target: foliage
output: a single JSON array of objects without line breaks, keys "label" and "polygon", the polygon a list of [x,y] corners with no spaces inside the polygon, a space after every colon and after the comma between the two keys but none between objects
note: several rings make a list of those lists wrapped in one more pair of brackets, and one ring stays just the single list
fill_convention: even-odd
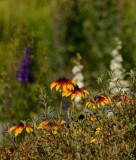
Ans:
[{"label": "foliage", "polygon": [[[76,0],[72,1],[66,0],[0,0],[0,97],[0,134],[1,132],[1,127],[4,126],[4,134],[3,138],[0,137],[1,144],[0,153],[0,159],[61,159],[88,159],[92,156],[92,159],[122,159],[135,159],[135,146],[134,142],[135,138],[135,92],[136,88],[135,77],[135,69],[125,74],[122,72],[134,68],[136,64],[136,58],[135,53],[136,47],[135,24],[136,0],[102,0]],[[121,66],[126,69],[122,71],[121,77],[115,79],[113,72],[109,72],[108,77],[106,73],[110,66],[110,61],[114,62],[111,56],[111,52],[118,50],[123,59]],[[114,88],[117,91],[114,97],[109,86],[110,82],[115,83]],[[116,45],[116,38],[122,42],[122,47],[119,49]],[[127,81],[127,85],[124,91],[121,82]],[[96,82],[96,77],[103,74],[98,80],[99,86]],[[52,80],[58,78],[58,80],[54,81],[50,88],[49,86]],[[76,84],[83,85],[87,90]],[[30,48],[31,55],[27,53]],[[77,70],[72,73],[72,68]],[[71,77],[78,81],[77,84]],[[78,62],[75,55],[78,55]],[[50,89],[57,89],[51,92]],[[120,56],[116,56],[116,61]],[[74,62],[75,68],[71,62]]]},{"label": "foliage", "polygon": [[[74,100],[70,100],[69,106],[66,110],[67,115],[62,117],[63,110],[61,102],[59,108],[59,114],[56,106],[55,114],[51,114],[51,107],[49,102],[49,98],[45,94],[41,95],[43,104],[44,104],[45,108],[41,114],[34,116],[31,122],[23,121],[18,125],[11,127],[5,135],[9,139],[7,147],[3,144],[0,151],[1,159],[41,159],[95,159],[109,159],[107,160],[116,159],[130,159],[134,160],[136,157],[135,152],[136,146],[135,142],[136,134],[135,130],[136,126],[135,122],[136,116],[135,118],[136,98],[135,92],[136,82],[136,77],[135,70],[130,70],[132,72],[128,73],[131,84],[132,89],[127,93],[121,91],[116,95],[110,95],[110,90],[106,89],[104,79],[103,80],[99,78],[99,83],[101,86],[101,94],[94,95],[91,91],[89,97],[84,97],[80,95],[83,98],[81,103],[85,108],[79,116],[77,109],[77,104],[75,104]],[[67,89],[75,90],[74,89],[75,86],[74,81],[68,80],[63,78],[55,81],[51,84],[51,88],[56,87],[57,92],[60,88],[62,92],[68,92]],[[92,103],[88,107],[84,103],[87,98]],[[60,102],[63,100],[60,96]],[[62,94],[63,97],[67,94]],[[58,113],[58,117],[56,114]]]}]

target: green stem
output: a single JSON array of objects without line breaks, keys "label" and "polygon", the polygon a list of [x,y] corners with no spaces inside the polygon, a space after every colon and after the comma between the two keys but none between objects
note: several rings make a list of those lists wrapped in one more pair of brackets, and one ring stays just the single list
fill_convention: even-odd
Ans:
[{"label": "green stem", "polygon": [[61,98],[59,111],[59,119],[62,115],[62,98]]}]

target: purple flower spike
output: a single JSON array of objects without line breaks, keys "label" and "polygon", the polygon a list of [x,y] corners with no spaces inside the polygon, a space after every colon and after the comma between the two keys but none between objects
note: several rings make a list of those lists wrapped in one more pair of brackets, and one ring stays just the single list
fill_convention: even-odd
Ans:
[{"label": "purple flower spike", "polygon": [[24,55],[25,53],[24,58],[22,58],[20,66],[20,69],[17,75],[17,80],[24,84],[25,83],[31,83],[35,81],[33,80],[35,80],[33,75],[32,72],[31,68],[32,66],[32,58],[30,56],[30,47],[25,46],[24,51]]},{"label": "purple flower spike", "polygon": [[28,56],[32,53],[30,51],[31,47],[25,46],[24,49],[24,53],[27,57]]}]

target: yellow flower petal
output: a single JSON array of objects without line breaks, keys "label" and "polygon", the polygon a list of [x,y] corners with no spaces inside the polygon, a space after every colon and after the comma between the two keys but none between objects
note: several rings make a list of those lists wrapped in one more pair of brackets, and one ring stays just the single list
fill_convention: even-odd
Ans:
[{"label": "yellow flower petal", "polygon": [[89,94],[89,92],[87,90],[83,90],[85,94],[86,93],[88,96]]},{"label": "yellow flower petal", "polygon": [[75,98],[76,94],[72,94],[71,96],[71,100],[73,100]]},{"label": "yellow flower petal", "polygon": [[58,132],[59,131],[55,130],[51,132],[54,134],[57,134]]},{"label": "yellow flower petal", "polygon": [[74,90],[74,86],[72,84],[68,84],[67,87],[67,89],[71,91],[72,90]]},{"label": "yellow flower petal", "polygon": [[19,126],[21,127],[16,128],[15,133],[15,137],[19,135],[17,134],[21,134],[23,130],[23,126]]},{"label": "yellow flower petal", "polygon": [[47,124],[48,126],[48,121],[43,121],[45,122],[41,122],[38,127],[37,129],[47,128],[46,127]]},{"label": "yellow flower petal", "polygon": [[62,84],[57,84],[56,87],[56,91],[58,91],[61,85]]},{"label": "yellow flower petal", "polygon": [[56,126],[55,125],[52,129],[52,133],[55,134],[59,133],[58,132],[58,127]]},{"label": "yellow flower petal", "polygon": [[62,125],[66,124],[66,121],[62,119],[60,123]]},{"label": "yellow flower petal", "polygon": [[96,130],[95,134],[99,134],[101,132],[102,128],[98,127],[100,128],[96,128]]},{"label": "yellow flower petal", "polygon": [[94,121],[98,118],[91,116],[90,120],[91,118],[91,121]]},{"label": "yellow flower petal", "polygon": [[8,133],[10,133],[15,129],[16,129],[17,126],[11,126],[13,127],[9,128]]},{"label": "yellow flower petal", "polygon": [[92,137],[90,141],[90,143],[93,143],[97,141],[97,138]]},{"label": "yellow flower petal", "polygon": [[65,91],[62,93],[62,97],[66,96],[64,97],[66,97],[70,96],[71,92],[67,91]]},{"label": "yellow flower petal", "polygon": [[57,84],[58,83],[54,82],[50,85],[50,89],[52,90]]},{"label": "yellow flower petal", "polygon": [[56,126],[53,127],[54,130],[58,130],[58,127]]},{"label": "yellow flower petal", "polygon": [[67,86],[66,85],[62,85],[62,90],[65,92],[67,90]]},{"label": "yellow flower petal", "polygon": [[26,126],[26,130],[28,133],[33,132],[33,128],[30,126]]},{"label": "yellow flower petal", "polygon": [[83,93],[79,91],[79,92],[76,93],[78,94],[81,99],[82,97],[83,99],[84,95]]},{"label": "yellow flower petal", "polygon": [[62,92],[62,97],[63,97],[67,95],[67,92]]},{"label": "yellow flower petal", "polygon": [[75,80],[71,80],[71,84],[72,83],[76,85],[77,84]]}]

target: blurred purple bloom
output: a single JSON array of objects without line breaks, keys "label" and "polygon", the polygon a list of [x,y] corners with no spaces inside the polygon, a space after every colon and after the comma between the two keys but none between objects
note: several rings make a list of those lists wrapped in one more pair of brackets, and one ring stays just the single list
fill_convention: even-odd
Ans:
[{"label": "blurred purple bloom", "polygon": [[29,56],[31,54],[30,50],[32,47],[25,46],[24,49],[24,55]]},{"label": "blurred purple bloom", "polygon": [[32,63],[32,59],[29,57],[25,58],[23,58],[21,62],[21,67],[23,68],[27,68],[28,66],[31,67]]},{"label": "blurred purple bloom", "polygon": [[19,81],[24,84],[25,83],[30,83],[34,82],[34,75],[33,77],[31,66],[32,68],[32,59],[30,53],[30,47],[25,46],[24,51],[24,58],[22,58],[19,72],[18,71],[17,77],[18,81]]},{"label": "blurred purple bloom", "polygon": [[68,105],[66,103],[62,102],[62,107],[63,109],[67,109],[68,107]]},{"label": "blurred purple bloom", "polygon": [[4,128],[4,132],[7,132],[8,131],[8,127],[6,125]]},{"label": "blurred purple bloom", "polygon": [[61,118],[67,122],[69,122],[69,118],[66,116],[64,116]]}]

